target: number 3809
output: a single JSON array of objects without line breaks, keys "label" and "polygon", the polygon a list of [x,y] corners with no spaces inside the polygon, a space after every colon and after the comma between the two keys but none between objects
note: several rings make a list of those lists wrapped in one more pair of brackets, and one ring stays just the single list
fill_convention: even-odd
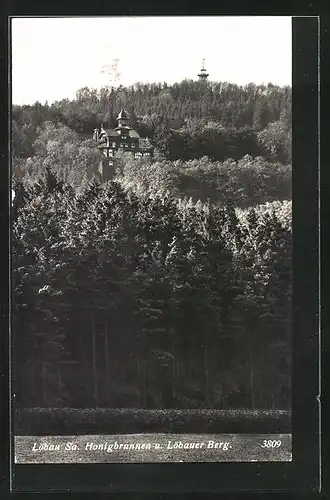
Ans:
[{"label": "number 3809", "polygon": [[277,448],[281,446],[281,444],[282,444],[280,440],[264,440],[262,445],[261,446],[261,447],[266,448]]}]

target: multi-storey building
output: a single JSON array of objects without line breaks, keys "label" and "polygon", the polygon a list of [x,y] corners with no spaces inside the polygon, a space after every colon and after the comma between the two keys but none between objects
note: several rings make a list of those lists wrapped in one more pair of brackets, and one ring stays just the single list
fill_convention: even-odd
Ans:
[{"label": "multi-storey building", "polygon": [[114,158],[117,152],[119,151],[131,153],[136,158],[144,157],[149,157],[153,155],[153,147],[148,139],[141,138],[138,133],[129,126],[128,121],[128,116],[125,110],[121,110],[117,118],[118,126],[114,129],[105,129],[102,124],[101,129],[95,129],[93,135],[94,140],[97,142],[97,147],[102,151],[104,158],[100,165],[100,171],[103,181],[113,177],[113,172]]}]

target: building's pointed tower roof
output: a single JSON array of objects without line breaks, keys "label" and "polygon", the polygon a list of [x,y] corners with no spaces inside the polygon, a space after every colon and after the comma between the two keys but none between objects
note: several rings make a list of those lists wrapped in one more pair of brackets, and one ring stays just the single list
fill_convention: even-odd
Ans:
[{"label": "building's pointed tower roof", "polygon": [[119,113],[117,117],[118,126],[115,129],[119,134],[124,135],[129,135],[131,128],[128,124],[128,115],[127,113],[123,108]]},{"label": "building's pointed tower roof", "polygon": [[123,109],[122,108],[117,117],[117,120],[124,119],[128,119],[128,115],[126,111]]}]

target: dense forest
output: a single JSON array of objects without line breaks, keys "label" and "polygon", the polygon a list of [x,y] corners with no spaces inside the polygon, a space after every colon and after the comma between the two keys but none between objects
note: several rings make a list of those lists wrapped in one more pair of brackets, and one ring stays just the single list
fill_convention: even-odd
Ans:
[{"label": "dense forest", "polygon": [[[65,100],[48,105],[13,106],[12,120],[13,183],[14,187],[12,252],[14,297],[13,325],[16,374],[14,384],[17,404],[21,406],[90,406],[154,408],[290,408],[291,232],[291,88],[251,85],[244,87],[223,83],[184,81],[176,85],[154,84],[96,90],[81,89],[73,101]],[[113,181],[100,183],[98,169],[100,154],[91,138],[93,129],[102,123],[112,127],[121,107],[129,111],[131,124],[142,137],[149,137],[156,148],[154,158],[135,160],[126,154],[117,154]]]},{"label": "dense forest", "polygon": [[130,88],[104,88],[99,91],[85,88],[78,91],[76,99],[72,101],[66,100],[56,102],[51,105],[36,103],[32,106],[13,106],[12,114],[13,124],[13,155],[24,158],[33,157],[36,153],[34,143],[39,137],[46,122],[65,125],[70,129],[69,136],[73,140],[72,131],[76,132],[82,138],[91,138],[93,130],[102,123],[109,127],[115,127],[117,114],[123,108],[129,112],[131,126],[143,137],[149,137],[157,148],[170,160],[188,160],[207,156],[211,159],[222,161],[227,158],[238,160],[246,154],[256,157],[261,156],[286,164],[291,162],[291,87],[281,88],[270,84],[266,87],[250,84],[244,87],[226,83],[184,81],[171,87],[165,84],[137,84]]}]

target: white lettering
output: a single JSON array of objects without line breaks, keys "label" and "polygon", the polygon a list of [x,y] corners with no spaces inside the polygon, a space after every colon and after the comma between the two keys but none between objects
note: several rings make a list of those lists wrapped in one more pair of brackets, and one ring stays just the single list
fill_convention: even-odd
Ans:
[{"label": "white lettering", "polygon": [[59,451],[60,449],[60,445],[56,445],[47,443],[48,442],[43,442],[45,443],[40,443],[38,446],[37,443],[35,443],[33,444],[32,451],[36,452],[37,451]]},{"label": "white lettering", "polygon": [[211,440],[209,440],[207,448],[216,449],[222,449],[225,451],[227,451],[229,448],[229,444],[228,442],[222,443],[223,442],[218,442]]},{"label": "white lettering", "polygon": [[67,443],[66,443],[65,447],[65,451],[72,451],[79,450],[78,446],[74,443],[73,442],[69,442]]}]

